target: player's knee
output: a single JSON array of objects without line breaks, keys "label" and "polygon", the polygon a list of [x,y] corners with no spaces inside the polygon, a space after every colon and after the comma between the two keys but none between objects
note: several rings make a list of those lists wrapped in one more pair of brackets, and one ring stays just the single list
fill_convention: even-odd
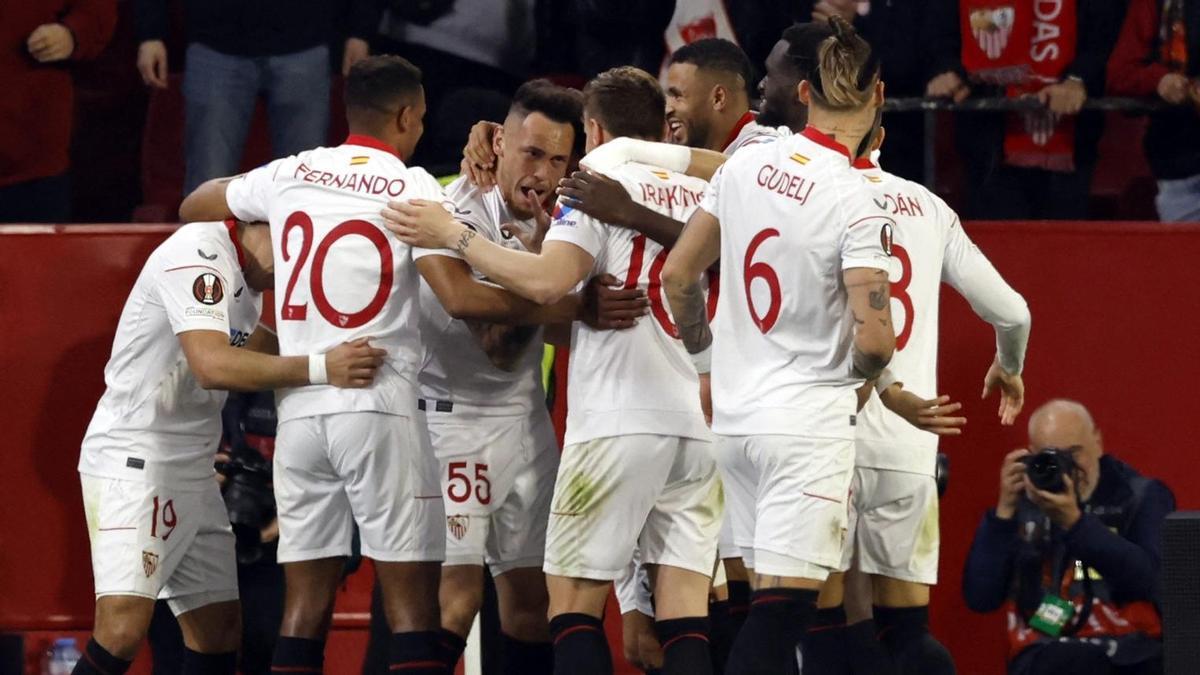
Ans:
[{"label": "player's knee", "polygon": [[549,631],[545,603],[536,604],[531,603],[509,608],[502,612],[500,619],[503,632],[512,637],[528,642],[541,642],[549,639]]},{"label": "player's knee", "polygon": [[116,616],[95,627],[93,636],[97,643],[112,655],[123,660],[132,660],[137,654],[146,635],[146,628],[141,626],[136,622]]},{"label": "player's knee", "polygon": [[450,594],[443,593],[441,600],[441,618],[443,627],[459,635],[466,635],[469,631],[474,620],[482,605],[482,597],[472,589],[467,590],[460,589]]}]

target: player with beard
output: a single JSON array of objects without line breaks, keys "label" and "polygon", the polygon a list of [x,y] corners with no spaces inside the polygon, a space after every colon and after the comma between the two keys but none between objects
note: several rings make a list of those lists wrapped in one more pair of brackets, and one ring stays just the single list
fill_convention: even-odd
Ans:
[{"label": "player with beard", "polygon": [[[576,324],[573,331],[567,434],[547,536],[546,558],[556,673],[579,675],[612,672],[600,617],[612,582],[623,573],[636,544],[654,579],[656,627],[665,647],[664,673],[711,673],[707,635],[707,599],[720,515],[720,493],[704,418],[694,404],[699,382],[688,371],[686,357],[659,295],[651,294],[653,317],[624,332],[599,332]],[[560,204],[540,255],[508,250],[485,240],[432,204],[391,202],[384,214],[392,231],[411,244],[422,241],[454,246],[475,268],[503,286],[539,302],[552,302],[592,274],[608,272],[634,286],[655,290],[666,249],[635,231],[594,220]],[[660,139],[664,126],[664,99],[655,79],[634,68],[615,68],[596,77],[584,89],[588,149],[620,136]],[[628,164],[617,175],[636,198],[679,220],[694,208],[703,182],[647,166]]]},{"label": "player with beard", "polygon": [[[418,382],[434,451],[439,461],[447,519],[447,552],[441,578],[440,599],[447,668],[454,669],[483,600],[483,563],[489,566],[497,587],[505,673],[534,675],[552,671],[553,659],[546,616],[548,599],[542,567],[547,522],[559,454],[541,380],[542,334],[541,326],[511,326],[454,319],[427,283],[421,285],[421,334],[428,348]],[[495,142],[497,185],[483,190],[463,175],[445,189],[461,221],[491,241],[516,250],[538,251],[550,219],[543,204],[568,169],[583,110],[579,93],[538,79],[520,86]],[[455,265],[470,269],[456,253],[441,251]]]}]

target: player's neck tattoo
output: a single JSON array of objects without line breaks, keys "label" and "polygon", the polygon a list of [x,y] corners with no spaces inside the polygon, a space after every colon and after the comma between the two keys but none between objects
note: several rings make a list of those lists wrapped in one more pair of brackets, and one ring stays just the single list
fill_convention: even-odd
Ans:
[{"label": "player's neck tattoo", "polygon": [[462,232],[458,241],[455,246],[455,250],[460,254],[465,254],[467,248],[472,240],[476,235],[475,231],[468,228]]}]

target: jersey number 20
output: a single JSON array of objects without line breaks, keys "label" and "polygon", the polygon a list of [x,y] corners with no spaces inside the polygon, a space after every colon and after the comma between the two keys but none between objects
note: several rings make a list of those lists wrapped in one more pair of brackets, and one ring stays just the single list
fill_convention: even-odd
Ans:
[{"label": "jersey number 20", "polygon": [[[379,314],[386,302],[393,279],[393,254],[387,238],[378,228],[364,220],[350,220],[338,224],[317,244],[310,273],[310,296],[320,315],[332,325],[348,329],[362,326]],[[378,251],[380,263],[379,284],[370,302],[361,310],[351,313],[340,311],[332,306],[327,297],[324,282],[325,263],[332,245],[341,239],[354,234],[366,238]],[[307,303],[292,304],[291,299],[301,272],[313,247],[314,229],[311,217],[303,211],[296,211],[287,218],[281,237],[281,254],[284,262],[290,262],[292,258],[288,248],[288,238],[293,229],[299,229],[301,236],[300,249],[287,284],[280,312],[282,321],[301,321],[307,318]]]}]

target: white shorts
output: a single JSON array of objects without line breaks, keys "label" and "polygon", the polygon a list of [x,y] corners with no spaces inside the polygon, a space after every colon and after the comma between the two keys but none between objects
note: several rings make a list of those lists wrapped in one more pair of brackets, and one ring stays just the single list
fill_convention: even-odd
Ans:
[{"label": "white shorts", "polygon": [[472,416],[456,405],[453,413],[428,413],[430,440],[439,463],[446,518],[446,565],[488,565],[494,576],[517,568],[541,568],[544,556],[547,524],[559,460],[557,441],[548,415],[543,408],[530,416]]},{"label": "white shorts", "polygon": [[742,491],[757,477],[751,524],[743,522],[752,515],[743,506],[741,515],[735,512],[735,540],[745,543],[747,528],[753,532],[753,569],[760,574],[823,580],[840,565],[846,536],[850,484],[854,466],[854,440],[775,435],[757,436],[725,437],[720,438],[722,464],[735,467],[730,483],[743,482]]},{"label": "white shorts", "polygon": [[857,569],[866,573],[880,575],[899,580],[930,585],[936,584],[939,552],[939,503],[935,477],[917,473],[860,467],[855,470],[848,533],[849,545],[843,556],[842,569],[849,569],[853,556],[857,553]]},{"label": "white shorts", "polygon": [[616,598],[618,602],[619,610],[622,615],[635,611],[653,618],[655,615],[649,575],[646,569],[641,563],[640,552],[635,548],[633,557],[614,584]]},{"label": "white shorts", "polygon": [[284,421],[278,427],[274,460],[274,485],[280,531],[278,561],[284,563],[350,555],[354,523],[358,524],[362,555],[371,559],[392,562],[442,561],[445,552],[444,517],[436,460],[430,447],[423,413],[415,411],[412,417],[373,412],[353,412],[311,416]]},{"label": "white shorts", "polygon": [[735,440],[718,436],[714,446],[714,455],[722,477],[725,499],[725,514],[721,532],[720,555],[721,559],[741,557],[746,568],[754,569],[754,545],[758,470],[744,452],[740,443]]},{"label": "white shorts", "polygon": [[215,479],[210,486],[187,490],[134,481],[80,475],[89,534],[96,598],[111,595],[128,595],[167,600],[174,614],[179,615],[210,604],[238,600],[235,540],[225,506]]},{"label": "white shorts", "polygon": [[635,545],[640,549],[644,564],[669,565],[711,576],[723,503],[721,484],[708,441],[650,434],[640,434],[596,439],[566,447],[562,455],[549,522],[544,571],[557,576],[610,581],[619,578],[632,558]]}]

